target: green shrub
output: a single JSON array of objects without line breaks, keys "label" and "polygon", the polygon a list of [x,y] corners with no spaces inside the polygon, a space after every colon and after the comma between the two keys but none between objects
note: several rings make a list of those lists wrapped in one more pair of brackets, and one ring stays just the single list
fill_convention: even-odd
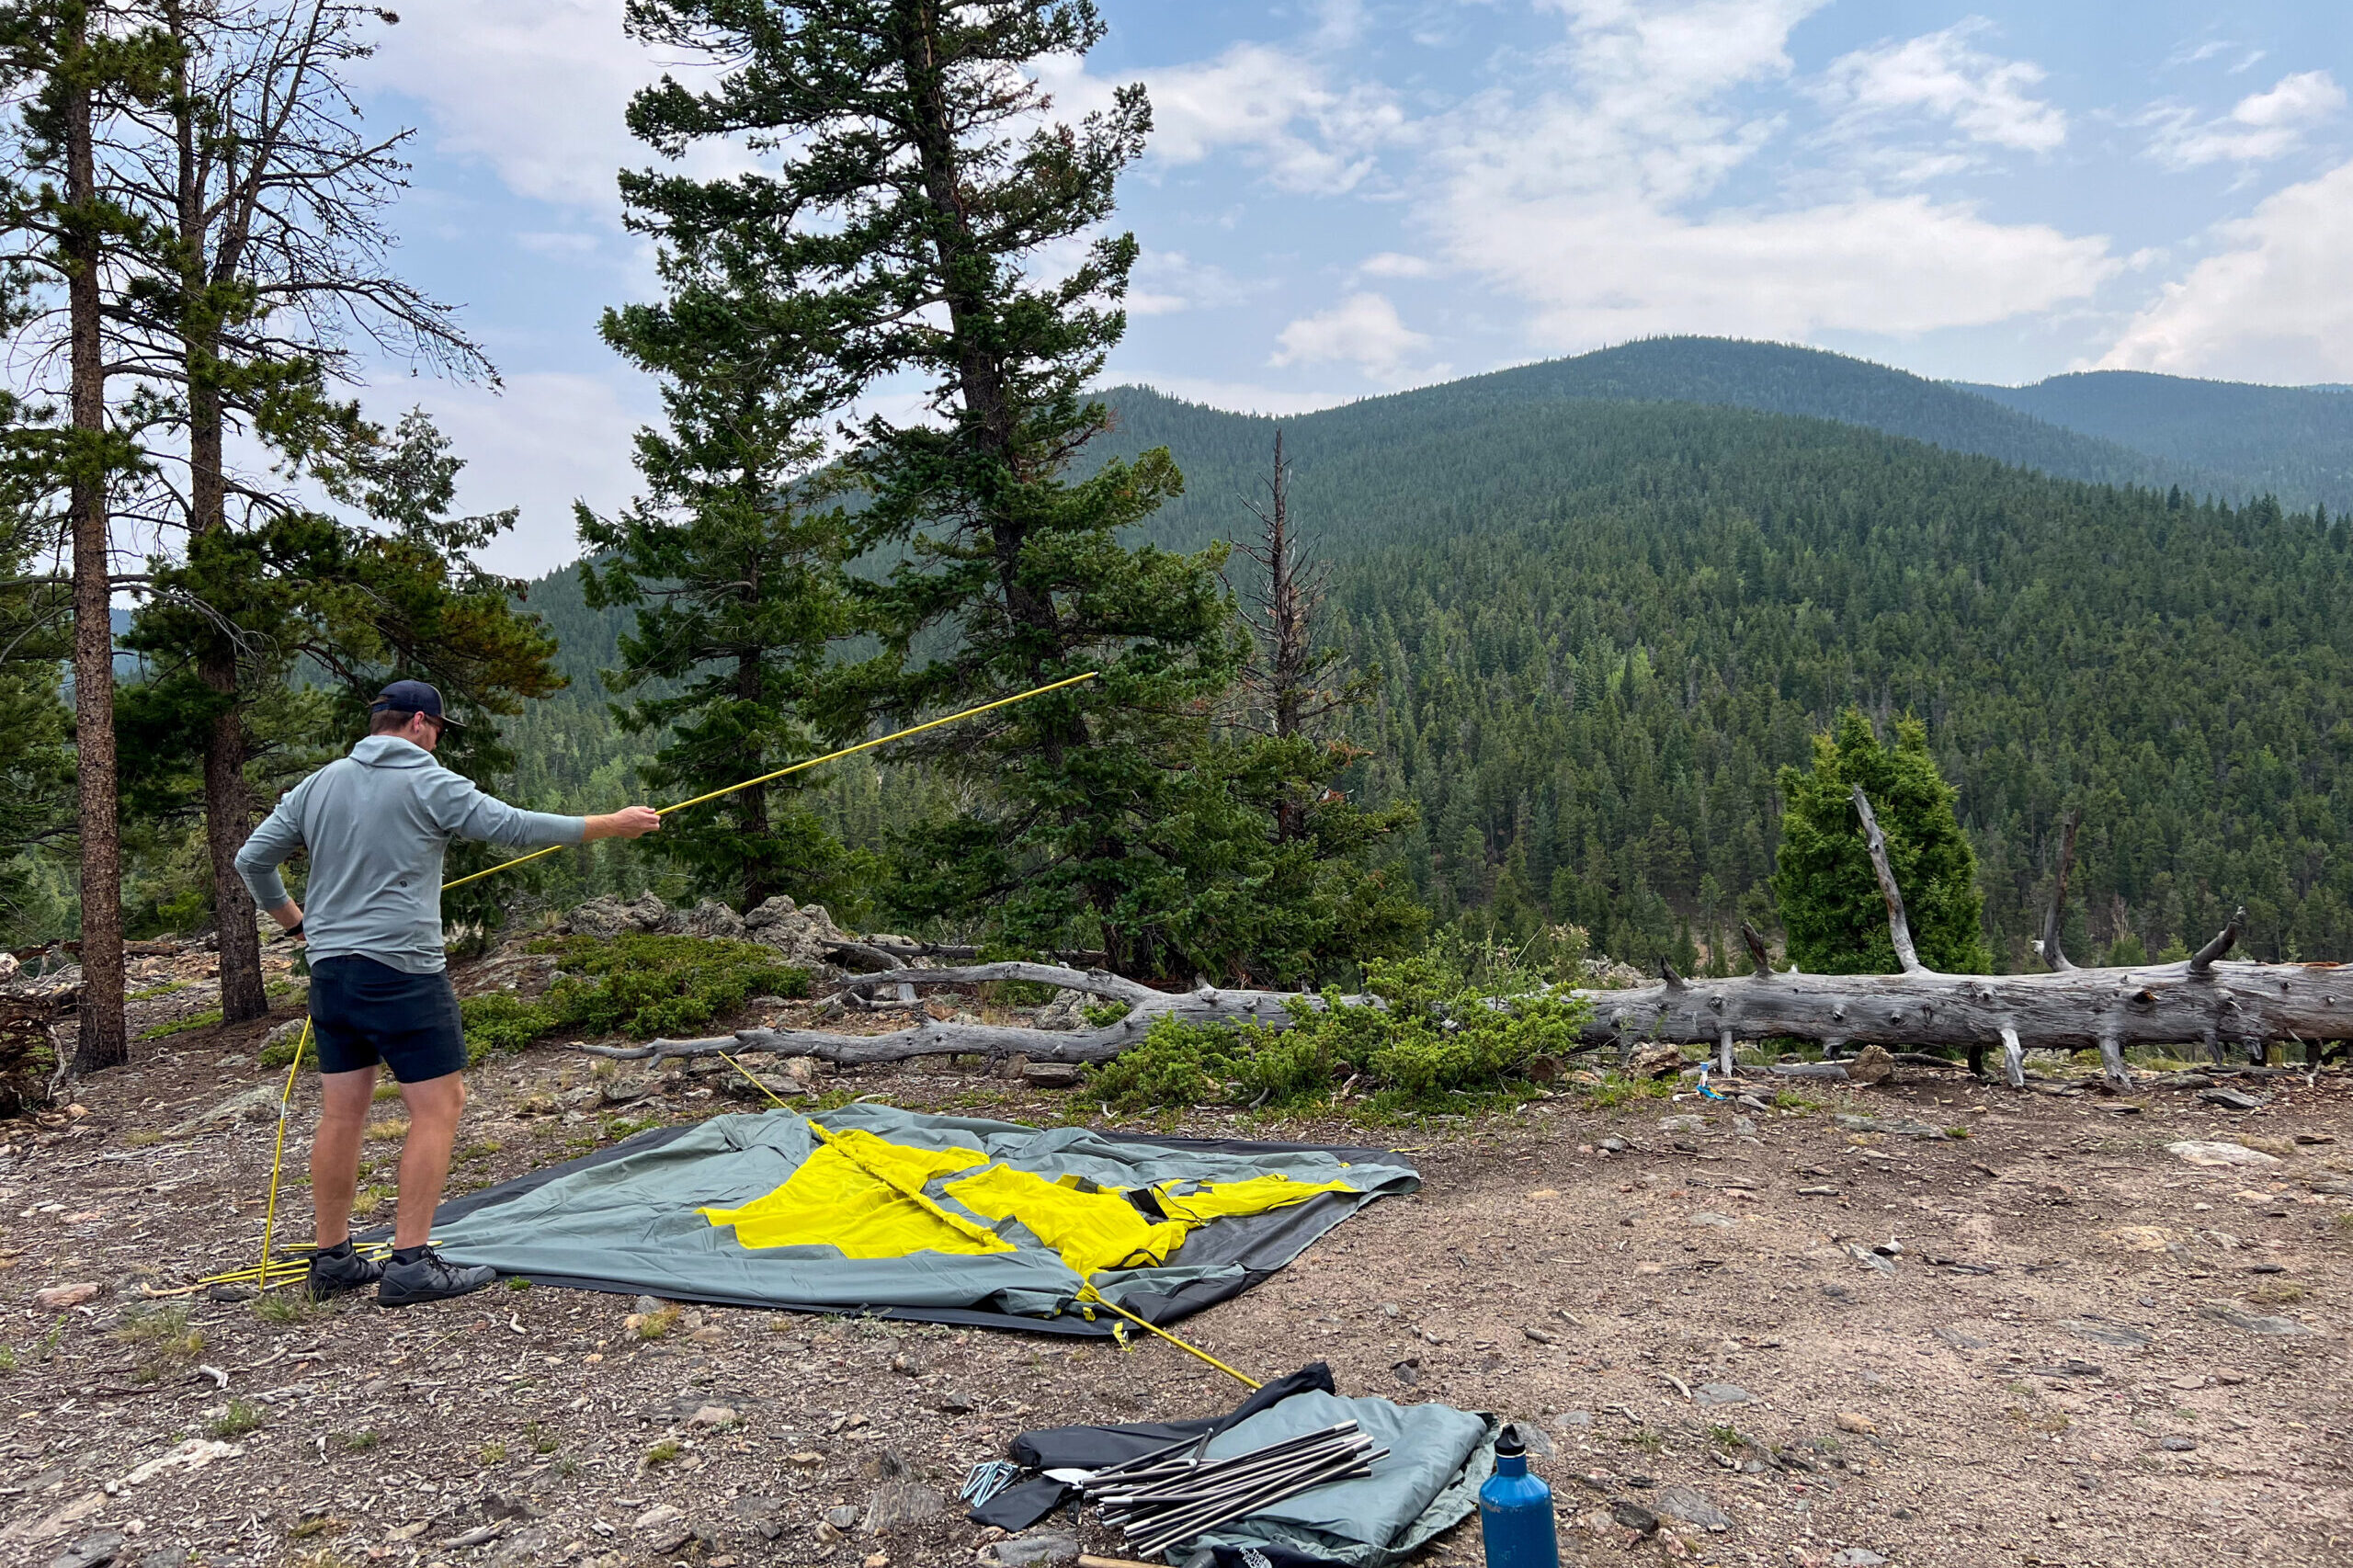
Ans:
[{"label": "green shrub", "polygon": [[511,993],[489,993],[461,1002],[471,1060],[477,1062],[490,1053],[513,1051],[559,1028],[586,1035],[618,1033],[641,1038],[686,1033],[737,1010],[754,995],[807,996],[809,972],[783,961],[774,950],[757,944],[678,936],[631,934],[609,938],[578,936],[541,939],[529,950],[559,957],[558,976],[541,999],[529,1002]]},{"label": "green shrub", "polygon": [[557,1011],[544,1003],[529,1001],[510,992],[494,992],[461,999],[460,1006],[468,1049],[469,1065],[477,1064],[491,1052],[515,1052],[558,1026]]},{"label": "green shrub", "polygon": [[1336,993],[1325,993],[1320,1007],[1303,1001],[1292,1005],[1290,1027],[1278,1029],[1258,1023],[1191,1025],[1168,1017],[1154,1019],[1143,1040],[1093,1074],[1093,1096],[1129,1111],[1217,1103],[1286,1107],[1329,1096],[1353,1076],[1381,1108],[1427,1108],[1454,1096],[1506,1091],[1525,1083],[1524,1069],[1535,1057],[1562,1054],[1574,1046],[1590,1005],[1530,985],[1490,998],[1466,980],[1462,967],[1427,956],[1371,966],[1369,986],[1386,1006],[1343,1006]]}]

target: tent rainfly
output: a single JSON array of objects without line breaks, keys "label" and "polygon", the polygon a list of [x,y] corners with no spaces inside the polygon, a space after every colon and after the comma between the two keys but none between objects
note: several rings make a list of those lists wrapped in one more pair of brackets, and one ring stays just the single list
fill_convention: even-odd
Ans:
[{"label": "tent rainfly", "polygon": [[650,1131],[597,1153],[443,1205],[435,1237],[445,1256],[548,1285],[650,1294],[684,1301],[835,1312],[1088,1335],[1109,1335],[1115,1320],[1079,1299],[1084,1286],[1148,1322],[1165,1324],[1238,1293],[1290,1263],[1318,1237],[1377,1197],[1415,1190],[1419,1175],[1403,1156],[1376,1150],[1208,1139],[1155,1138],[929,1115],[864,1103],[817,1116],[736,1114]]}]

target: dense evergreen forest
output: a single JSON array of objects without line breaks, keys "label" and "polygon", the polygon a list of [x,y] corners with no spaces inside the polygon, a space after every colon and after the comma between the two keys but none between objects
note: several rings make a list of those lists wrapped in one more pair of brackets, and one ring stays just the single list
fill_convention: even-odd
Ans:
[{"label": "dense evergreen forest", "polygon": [[[1392,853],[1438,915],[1525,934],[1548,920],[1586,926],[1596,948],[1640,961],[1717,962],[1742,915],[1770,928],[1779,768],[1806,761],[1809,736],[1853,703],[1888,727],[1906,711],[1923,718],[1982,860],[1989,938],[1998,965],[2029,968],[2061,818],[2083,810],[2070,952],[2127,959],[2200,938],[2244,902],[2262,956],[2353,958],[2353,555],[2345,524],[2262,501],[2236,509],[2134,487],[2076,483],[1827,421],[1684,404],[1476,398],[1443,387],[1283,421],[1295,515],[1335,571],[1330,634],[1381,679],[1356,737],[1370,753],[1343,783],[1370,803],[1410,799],[1423,821]],[[631,765],[588,672],[608,659],[616,619],[586,610],[569,572],[533,585],[529,600],[561,639],[574,687],[513,723],[525,795],[544,805],[610,804]],[[1122,387],[1106,456],[1168,446],[1187,487],[1150,525],[1155,540],[1185,549],[1245,532],[1277,425]],[[925,780],[888,767],[850,767],[829,786],[821,809],[853,845],[870,846],[931,807]],[[644,864],[582,861],[600,887]]]},{"label": "dense evergreen forest", "polygon": [[2336,388],[2277,387],[2191,379],[2133,371],[2102,371],[2057,376],[2020,388],[1957,383],[1956,387],[2067,429],[2121,444],[2165,461],[2208,471],[2224,479],[2224,492],[2250,496],[2269,493],[2292,508],[2325,505],[2332,512],[2353,508],[2353,393]]}]

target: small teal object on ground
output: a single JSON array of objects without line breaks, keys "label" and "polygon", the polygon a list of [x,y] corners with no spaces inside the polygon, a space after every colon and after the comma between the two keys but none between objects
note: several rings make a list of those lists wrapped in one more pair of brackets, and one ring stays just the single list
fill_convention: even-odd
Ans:
[{"label": "small teal object on ground", "polygon": [[1487,1568],[1560,1568],[1551,1488],[1540,1478],[1529,1472],[1525,1444],[1516,1426],[1506,1426],[1495,1448],[1495,1471],[1480,1488],[1480,1512]]}]

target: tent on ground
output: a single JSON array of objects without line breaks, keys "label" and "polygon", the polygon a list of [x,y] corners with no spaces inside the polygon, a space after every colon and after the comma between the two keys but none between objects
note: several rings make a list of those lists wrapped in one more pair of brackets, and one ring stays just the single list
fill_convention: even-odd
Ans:
[{"label": "tent on ground", "polygon": [[1164,1324],[1238,1293],[1290,1263],[1318,1237],[1377,1197],[1416,1189],[1419,1173],[1402,1156],[1379,1150],[1211,1139],[1159,1138],[928,1115],[865,1103],[811,1117],[779,1111],[655,1130],[596,1153],[443,1205],[435,1239],[449,1258],[545,1283],[711,1303],[839,1312],[1086,1335],[1111,1334],[1116,1320],[1082,1299],[1086,1287],[1136,1316]]}]

